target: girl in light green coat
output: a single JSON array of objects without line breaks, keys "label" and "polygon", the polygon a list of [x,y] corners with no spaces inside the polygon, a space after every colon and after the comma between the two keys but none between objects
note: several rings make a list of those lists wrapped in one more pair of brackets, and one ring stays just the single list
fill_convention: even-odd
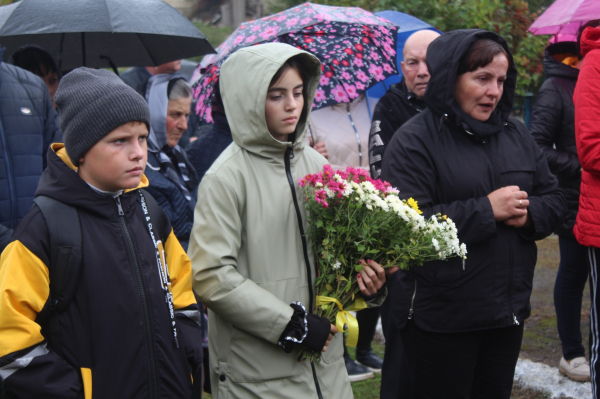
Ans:
[{"label": "girl in light green coat", "polygon": [[[222,66],[220,76],[221,94],[234,141],[220,156],[205,175],[200,186],[189,250],[193,266],[193,288],[209,310],[209,345],[212,394],[215,399],[244,398],[321,398],[328,399],[353,398],[343,359],[342,335],[327,320],[314,315],[314,256],[304,233],[307,228],[302,189],[297,184],[298,179],[310,173],[320,173],[327,160],[305,144],[305,129],[321,70],[320,62],[310,54],[285,44],[271,43],[237,50]],[[362,275],[364,294],[371,295],[384,292],[385,272],[373,263]],[[296,356],[302,345],[323,352],[321,361],[300,363]]]}]

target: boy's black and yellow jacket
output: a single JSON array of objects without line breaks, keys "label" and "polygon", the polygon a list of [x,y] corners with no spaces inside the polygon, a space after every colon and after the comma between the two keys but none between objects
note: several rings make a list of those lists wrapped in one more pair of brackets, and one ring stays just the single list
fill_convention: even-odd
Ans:
[{"label": "boy's black and yellow jacket", "polygon": [[[83,262],[75,295],[67,309],[59,315],[63,356],[58,356],[44,336],[49,311],[49,233],[42,212],[35,204],[16,229],[9,244],[0,257],[0,376],[8,388],[19,398],[190,398],[192,385],[191,374],[200,367],[202,360],[201,330],[197,322],[200,316],[191,286],[191,263],[173,233],[167,218],[162,212],[153,225],[161,237],[165,237],[164,248],[171,281],[179,348],[175,347],[170,314],[161,285],[154,247],[142,209],[138,190],[129,190],[119,196],[124,214],[120,217],[116,200],[96,192],[77,175],[62,145],[54,144],[48,154],[48,167],[41,178],[36,195],[47,196],[77,208],[81,226]],[[139,188],[147,186],[148,182],[144,176]]]}]

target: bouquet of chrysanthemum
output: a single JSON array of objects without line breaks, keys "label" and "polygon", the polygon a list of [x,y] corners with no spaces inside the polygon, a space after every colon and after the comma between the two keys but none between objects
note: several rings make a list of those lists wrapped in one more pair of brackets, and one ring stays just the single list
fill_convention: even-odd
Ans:
[{"label": "bouquet of chrysanthemum", "polygon": [[[317,315],[328,318],[340,330],[348,333],[347,345],[355,347],[358,336],[358,327],[355,318],[348,312],[365,308],[366,304],[361,295],[357,281],[357,273],[364,269],[360,261],[369,259],[378,263],[384,268],[399,267],[405,270],[416,265],[421,265],[426,261],[459,256],[466,260],[466,245],[459,243],[455,224],[448,217],[437,214],[426,220],[421,214],[417,202],[412,199],[402,200],[397,196],[399,192],[386,182],[371,179],[365,170],[349,167],[344,171],[335,171],[327,164],[321,173],[304,176],[299,183],[304,189],[309,222],[309,238],[315,252],[317,275],[315,280]],[[317,360],[321,355],[305,348],[300,355],[301,359]]]}]

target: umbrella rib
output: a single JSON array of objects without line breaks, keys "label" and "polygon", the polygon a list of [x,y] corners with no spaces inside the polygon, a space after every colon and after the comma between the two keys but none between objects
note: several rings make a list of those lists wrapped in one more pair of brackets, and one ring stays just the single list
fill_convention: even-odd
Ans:
[{"label": "umbrella rib", "polygon": [[144,41],[140,33],[135,34],[137,35],[139,39],[142,44],[148,55],[151,59],[154,65],[152,66],[158,66],[158,64],[156,61],[156,60],[152,54],[149,50]]}]

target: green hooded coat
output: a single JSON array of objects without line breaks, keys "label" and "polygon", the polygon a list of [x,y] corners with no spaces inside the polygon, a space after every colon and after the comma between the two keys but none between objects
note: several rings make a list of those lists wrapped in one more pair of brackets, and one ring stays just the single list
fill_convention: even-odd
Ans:
[{"label": "green hooded coat", "polygon": [[[268,88],[273,76],[290,57],[300,55],[310,71],[306,87],[305,104],[311,104],[320,78],[320,63],[313,55],[284,44],[273,43],[239,49],[221,67],[221,94],[234,141],[220,156],[205,175],[200,186],[189,250],[193,266],[193,288],[209,310],[209,342],[212,394],[215,399],[246,398],[317,398],[316,377],[323,399],[354,398],[343,360],[342,334],[337,334],[313,371],[309,362],[300,363],[297,359],[298,347],[289,355],[276,343],[293,315],[292,302],[301,301],[308,310],[314,299],[310,297],[315,274],[314,253],[304,241],[298,219],[301,215],[303,232],[307,230],[303,191],[296,182],[307,174],[320,172],[328,161],[310,147],[305,146],[305,134],[310,106],[305,108],[294,134],[289,136],[294,142],[279,142],[270,135],[265,118],[265,105]],[[310,266],[310,277],[307,268],[307,261]]]}]

